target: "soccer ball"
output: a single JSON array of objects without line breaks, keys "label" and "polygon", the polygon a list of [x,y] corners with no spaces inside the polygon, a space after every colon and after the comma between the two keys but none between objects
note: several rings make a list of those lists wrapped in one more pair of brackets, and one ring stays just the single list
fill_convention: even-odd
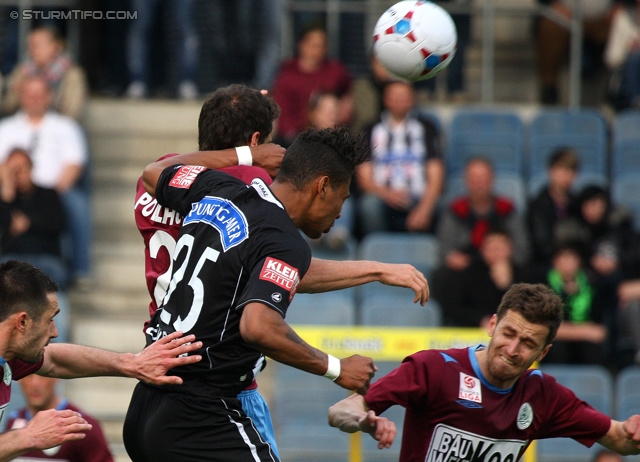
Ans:
[{"label": "soccer ball", "polygon": [[448,66],[456,52],[457,36],[455,25],[449,13],[441,7],[429,1],[403,0],[393,5],[381,15],[376,24],[373,35],[374,39],[373,50],[376,57],[385,68],[398,77],[411,81],[416,81],[432,78]]}]

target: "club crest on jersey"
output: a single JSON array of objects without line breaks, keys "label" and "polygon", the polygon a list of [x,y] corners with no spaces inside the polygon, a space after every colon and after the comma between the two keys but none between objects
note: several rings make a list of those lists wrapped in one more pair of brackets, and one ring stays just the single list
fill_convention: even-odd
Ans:
[{"label": "club crest on jersey", "polygon": [[481,403],[482,401],[480,380],[477,378],[460,372],[459,399],[471,401],[477,403]]},{"label": "club crest on jersey", "polygon": [[520,430],[525,430],[530,426],[533,421],[533,410],[531,405],[527,402],[522,404],[519,410],[517,417],[517,428]]},{"label": "club crest on jersey", "polygon": [[187,165],[181,167],[174,175],[170,181],[169,185],[173,187],[187,189],[191,186],[198,174],[205,170],[207,168],[200,166],[195,166]]},{"label": "club crest on jersey", "polygon": [[229,249],[239,244],[249,237],[249,230],[247,220],[241,210],[228,200],[222,198],[210,196],[206,196],[200,202],[192,204],[192,208],[188,215],[184,219],[183,226],[193,223],[200,222],[208,224],[217,229],[220,234],[222,246],[225,252]]},{"label": "club crest on jersey", "polygon": [[267,257],[259,276],[260,279],[271,282],[284,289],[290,292],[290,300],[292,299],[299,282],[299,274],[298,270],[279,260],[271,257]]}]

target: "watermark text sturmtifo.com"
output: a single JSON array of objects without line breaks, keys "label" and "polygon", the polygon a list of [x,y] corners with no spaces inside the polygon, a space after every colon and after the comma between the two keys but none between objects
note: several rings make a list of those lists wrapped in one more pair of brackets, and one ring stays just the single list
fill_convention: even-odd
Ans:
[{"label": "watermark text sturmtifo.com", "polygon": [[127,11],[123,10],[117,11],[81,10],[74,9],[72,10],[45,10],[47,11],[37,10],[25,9],[20,11],[11,11],[10,14],[11,19],[36,20],[50,20],[54,19],[65,20],[76,19],[74,20],[83,19],[114,20],[133,20],[137,19],[138,11]]}]

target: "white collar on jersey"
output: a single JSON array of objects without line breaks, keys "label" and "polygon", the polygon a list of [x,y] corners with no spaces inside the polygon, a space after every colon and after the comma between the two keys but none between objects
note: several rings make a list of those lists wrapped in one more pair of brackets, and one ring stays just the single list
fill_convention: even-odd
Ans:
[{"label": "white collar on jersey", "polygon": [[257,191],[261,198],[278,206],[284,210],[283,206],[280,202],[272,193],[269,188],[263,180],[259,178],[254,178],[251,183],[251,186]]}]

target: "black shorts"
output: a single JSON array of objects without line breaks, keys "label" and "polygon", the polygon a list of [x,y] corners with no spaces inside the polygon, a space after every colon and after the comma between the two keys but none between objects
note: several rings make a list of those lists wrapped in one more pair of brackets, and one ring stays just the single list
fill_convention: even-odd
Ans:
[{"label": "black shorts", "polygon": [[205,461],[228,462],[279,462],[278,458],[272,451],[270,445],[263,440],[251,421],[242,410],[240,401],[234,398],[204,397],[166,391],[140,383],[135,388],[124,423],[123,432],[124,443],[128,454],[133,462],[200,462]]}]

